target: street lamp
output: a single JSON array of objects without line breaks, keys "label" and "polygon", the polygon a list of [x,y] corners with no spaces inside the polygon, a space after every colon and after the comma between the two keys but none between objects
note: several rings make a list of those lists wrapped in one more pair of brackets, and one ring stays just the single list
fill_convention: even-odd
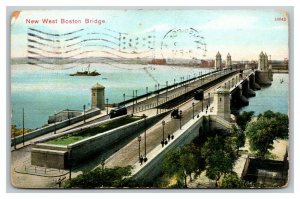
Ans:
[{"label": "street lamp", "polygon": [[24,107],[23,110],[23,117],[22,118],[23,120],[22,125],[23,123],[22,128],[22,132],[23,146],[24,146],[25,139],[24,136]]},{"label": "street lamp", "polygon": [[136,105],[137,103],[137,98],[138,94],[137,96],[137,90],[135,90],[136,96]]},{"label": "street lamp", "polygon": [[210,107],[210,93],[208,93],[208,101]]},{"label": "street lamp", "polygon": [[107,112],[107,116],[108,114],[108,97],[106,100]]},{"label": "street lamp", "polygon": [[56,134],[56,112],[55,110],[54,119],[54,134]]},{"label": "street lamp", "polygon": [[193,111],[193,120],[194,118],[194,107],[195,103],[193,101],[192,105]]},{"label": "street lamp", "polygon": [[146,99],[148,99],[148,87],[146,87]]},{"label": "street lamp", "polygon": [[102,171],[104,169],[105,163],[105,159],[102,159],[101,161]]},{"label": "street lamp", "polygon": [[86,105],[83,105],[83,112],[84,122],[85,124],[85,111]]},{"label": "street lamp", "polygon": [[166,102],[167,100],[168,96],[167,98],[168,90],[168,81],[166,81]]},{"label": "street lamp", "polygon": [[140,158],[141,158],[140,153],[140,148],[141,136],[138,136],[139,148],[139,152],[138,159],[139,163],[141,161]]},{"label": "street lamp", "polygon": [[182,122],[181,124],[182,118],[182,110],[179,111],[180,118],[179,116],[180,120],[180,130],[182,127]]},{"label": "street lamp", "polygon": [[123,93],[123,101],[125,107],[125,93]]},{"label": "street lamp", "polygon": [[146,159],[146,117],[148,117],[144,114],[143,113],[144,123],[144,130],[145,128],[144,134],[145,144],[144,142],[145,146],[144,149],[145,147],[144,152],[144,159]]},{"label": "street lamp", "polygon": [[135,98],[134,94],[134,90],[133,89],[133,94],[132,99],[133,105],[132,106],[133,108],[132,113],[134,113],[134,96]]},{"label": "street lamp", "polygon": [[164,145],[165,139],[164,136],[164,132],[165,134],[164,130],[165,122],[163,119],[162,123],[163,131],[162,130],[163,134],[163,138],[161,144],[162,142],[162,148]]}]

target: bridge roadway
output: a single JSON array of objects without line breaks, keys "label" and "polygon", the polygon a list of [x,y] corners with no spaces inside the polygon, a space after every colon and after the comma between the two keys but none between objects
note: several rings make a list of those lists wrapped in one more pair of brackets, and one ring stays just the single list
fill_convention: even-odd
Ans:
[{"label": "bridge roadway", "polygon": [[146,110],[152,109],[163,104],[181,96],[184,95],[192,90],[199,88],[199,87],[204,85],[223,76],[225,76],[231,73],[235,73],[237,71],[233,70],[231,70],[227,69],[229,70],[224,70],[214,71],[208,74],[203,75],[196,78],[194,78],[188,81],[182,82],[177,84],[173,87],[169,89],[165,89],[160,92],[153,92],[150,95],[137,99],[125,104],[128,110],[128,114],[134,114],[145,111]]},{"label": "bridge roadway", "polygon": [[[194,114],[195,118],[198,114],[203,114],[205,115],[213,113],[213,95],[208,94],[214,92],[219,86],[224,86],[226,82],[230,79],[238,77],[239,78],[239,74],[234,74],[227,79],[220,82],[206,90],[204,94],[205,98],[203,102],[203,113],[202,110],[202,102],[191,99],[180,105],[179,108],[183,112],[181,124],[183,129],[186,123],[193,119],[193,108],[192,104],[194,103]],[[139,164],[138,161],[139,154],[138,153],[138,147],[139,147],[137,138],[130,142],[106,160],[105,165],[108,167],[120,166],[135,165]],[[158,146],[162,148],[160,143],[163,138],[163,129],[162,120],[150,128],[146,130],[146,154],[150,153],[152,150],[157,149]],[[168,114],[163,120],[165,121],[164,130],[164,138],[167,138],[168,134],[172,135],[176,131],[180,128],[180,119],[172,119]],[[142,139],[140,145],[141,155],[145,156],[145,145],[144,132],[140,134]],[[151,109],[149,110],[138,112],[138,116],[143,114],[147,115],[151,115],[156,114],[156,109]],[[252,71],[245,71],[242,78],[246,78]],[[207,111],[205,110],[210,100],[211,104]],[[240,84],[243,80],[239,80]],[[209,95],[210,99],[208,99]],[[236,87],[236,85],[233,86]]]}]

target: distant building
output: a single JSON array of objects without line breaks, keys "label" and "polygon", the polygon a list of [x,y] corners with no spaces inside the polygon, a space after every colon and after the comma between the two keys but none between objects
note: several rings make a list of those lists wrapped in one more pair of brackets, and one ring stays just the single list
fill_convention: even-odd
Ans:
[{"label": "distant building", "polygon": [[150,64],[159,65],[163,65],[167,64],[166,59],[152,59],[150,62]]},{"label": "distant building", "polygon": [[207,68],[214,67],[215,63],[215,61],[213,60],[201,60],[200,67]]}]

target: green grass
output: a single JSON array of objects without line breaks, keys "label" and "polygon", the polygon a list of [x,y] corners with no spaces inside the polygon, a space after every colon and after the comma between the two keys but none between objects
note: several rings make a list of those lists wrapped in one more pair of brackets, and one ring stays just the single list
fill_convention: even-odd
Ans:
[{"label": "green grass", "polygon": [[63,145],[68,145],[79,141],[84,139],[95,135],[101,133],[105,132],[110,130],[124,125],[141,119],[141,117],[131,117],[127,116],[129,117],[122,118],[118,120],[106,123],[99,126],[95,127],[91,129],[87,129],[81,132],[76,133],[72,134],[68,134],[54,139],[49,141],[45,142],[46,144]]}]

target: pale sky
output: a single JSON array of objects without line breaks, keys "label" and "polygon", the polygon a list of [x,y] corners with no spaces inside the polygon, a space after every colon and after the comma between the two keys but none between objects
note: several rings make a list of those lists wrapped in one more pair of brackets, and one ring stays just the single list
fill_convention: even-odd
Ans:
[{"label": "pale sky", "polygon": [[[78,58],[86,56],[106,56],[135,57],[140,56],[160,58],[167,57],[182,57],[202,59],[214,59],[217,52],[220,52],[224,61],[228,52],[232,55],[232,60],[257,60],[260,52],[263,51],[272,56],[272,59],[281,59],[288,58],[288,17],[286,13],[278,10],[262,9],[252,10],[248,9],[242,10],[204,10],[198,9],[196,10],[91,10],[73,11],[69,10],[63,11],[23,11],[18,15],[15,14],[11,21],[12,57],[27,57],[30,43],[27,39],[33,39],[47,45],[41,46],[37,44],[34,46],[40,48],[36,52],[42,49],[42,54],[46,56],[52,56],[46,51],[53,51],[53,46],[59,46],[67,50],[74,50],[74,53],[58,54],[62,57],[70,55],[78,55]],[[45,33],[58,34],[66,34],[80,29],[84,29],[69,36],[67,35],[58,37],[63,41],[76,37],[74,40],[70,40],[63,43],[48,42],[47,39],[54,40],[58,38],[54,36],[47,36]],[[60,24],[60,19],[72,19],[81,20],[80,24]],[[85,24],[85,18],[92,19],[105,20],[104,24]],[[58,24],[43,24],[41,19],[49,19],[58,20]],[[26,19],[33,20],[39,20],[39,24],[26,24]],[[170,30],[180,31],[175,37],[172,37],[172,31],[168,34]],[[76,53],[76,47],[81,49],[77,52],[92,51],[84,54]],[[279,21],[275,19],[281,16],[286,21]],[[35,36],[42,37],[44,40],[37,39]],[[36,30],[44,32],[42,33],[31,30]],[[123,53],[116,52],[121,49]],[[133,41],[137,38],[137,42]],[[73,47],[65,47],[71,45]]]}]

